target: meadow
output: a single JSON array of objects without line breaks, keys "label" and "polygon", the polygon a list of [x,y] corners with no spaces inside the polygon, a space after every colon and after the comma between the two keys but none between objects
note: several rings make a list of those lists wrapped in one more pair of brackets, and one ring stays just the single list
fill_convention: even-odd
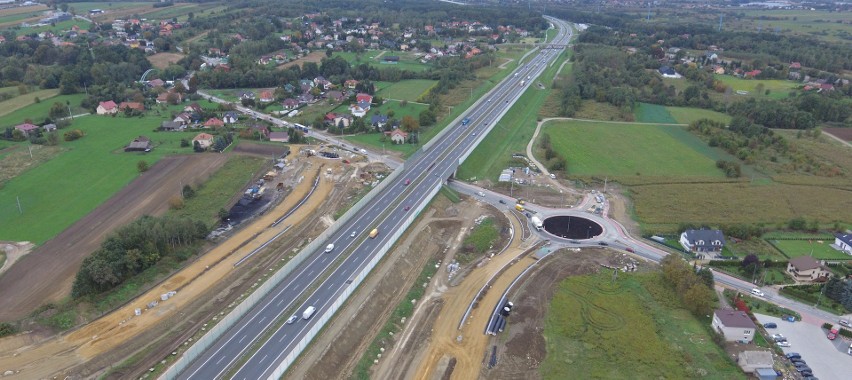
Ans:
[{"label": "meadow", "polygon": [[[424,71],[430,68],[431,65],[420,62],[420,58],[413,53],[402,51],[378,50],[368,50],[362,53],[348,52],[335,52],[334,55],[342,57],[353,66],[365,63],[378,68],[390,68],[390,67],[417,72]],[[388,63],[383,60],[389,56],[399,56],[399,61],[395,63]]]},{"label": "meadow", "polygon": [[678,123],[676,119],[672,117],[672,116],[666,107],[660,105],[645,103],[639,103],[634,112],[636,122],[649,123],[674,124]]},{"label": "meadow", "polygon": [[[16,96],[17,97],[0,102],[0,117],[2,117],[25,107],[35,103],[36,98],[43,102],[48,100],[58,95],[60,90],[56,89],[46,89],[44,90],[39,90]],[[18,93],[17,88],[13,91],[1,91],[4,92],[11,92]],[[54,103],[50,102],[51,106]]]},{"label": "meadow", "polygon": [[[62,153],[50,160],[28,170],[5,184],[0,196],[0,240],[27,240],[39,244],[49,239],[105,201],[139,174],[136,166],[140,159],[152,164],[166,155],[193,152],[190,147],[180,148],[181,138],[192,138],[197,132],[177,133],[153,132],[166,117],[129,118],[105,116],[87,116],[76,118],[70,129],[81,129],[86,137],[70,142],[61,141]],[[156,148],[149,153],[125,153],[122,148],[138,135],[145,135],[151,139]],[[17,204],[19,200],[24,213],[20,215]]]},{"label": "meadow", "polygon": [[[806,35],[830,42],[848,42],[850,37],[850,30],[848,24],[849,14],[841,12],[833,12],[822,10],[763,10],[757,11],[750,10],[742,12],[747,18],[738,20],[732,23],[735,28],[756,31],[759,26],[765,31],[775,32],[776,28],[783,34],[796,35]],[[760,18],[767,18],[765,21]]]},{"label": "meadow", "polygon": [[[11,127],[22,123],[26,120],[30,120],[36,124],[42,124],[43,120],[48,117],[49,111],[53,104],[57,102],[65,104],[70,107],[70,112],[75,115],[86,113],[90,111],[80,107],[80,102],[85,98],[85,94],[63,95],[54,96],[48,99],[44,99],[39,103],[33,103],[33,98],[28,95],[9,100],[9,102],[17,102],[18,106],[28,101],[32,104],[0,116],[0,128]],[[50,90],[41,90],[44,91],[52,91]]]},{"label": "meadow", "polygon": [[834,242],[833,238],[822,240],[769,240],[769,242],[783,252],[787,257],[792,258],[803,256],[811,256],[816,259],[848,260],[852,259],[852,256],[829,247]]},{"label": "meadow", "polygon": [[47,31],[57,34],[62,31],[69,31],[73,26],[77,26],[81,29],[88,30],[92,24],[83,20],[73,19],[71,20],[63,21],[50,25],[21,28],[20,33],[23,34],[35,34]]},{"label": "meadow", "polygon": [[[682,134],[683,127],[583,121],[553,121],[546,124],[542,131],[550,136],[551,143],[555,151],[564,155],[568,164],[567,174],[577,176],[604,176],[625,177],[642,176],[665,177],[695,177],[724,178],[724,173],[715,166],[716,157],[697,151],[691,145],[700,143],[699,139],[688,133]],[[697,139],[686,143],[682,140]]]},{"label": "meadow", "polygon": [[[748,96],[761,97],[766,97],[776,99],[786,98],[789,92],[796,88],[799,84],[796,82],[785,80],[770,80],[748,79],[743,79],[728,75],[720,75],[716,74],[713,78],[731,87],[734,92],[739,91],[748,91]],[[756,92],[758,85],[763,85],[763,91],[770,90],[769,95]],[[743,95],[736,95],[741,97]]]},{"label": "meadow", "polygon": [[709,321],[698,320],[681,306],[674,291],[665,284],[660,274],[622,275],[612,284],[611,275],[605,274],[570,277],[561,282],[546,314],[544,332],[547,354],[539,369],[543,379],[563,379],[568,374],[582,374],[588,378],[631,378],[640,379],[663,378],[696,378],[735,379],[744,378],[740,370],[720,347],[714,343],[709,330]]},{"label": "meadow", "polygon": [[403,80],[384,87],[375,94],[384,98],[393,99],[406,100],[410,102],[415,102],[428,92],[437,82],[433,80]]},{"label": "meadow", "polygon": [[726,114],[710,110],[691,107],[665,107],[671,116],[677,123],[688,124],[700,119],[708,119],[729,124],[732,117]]}]

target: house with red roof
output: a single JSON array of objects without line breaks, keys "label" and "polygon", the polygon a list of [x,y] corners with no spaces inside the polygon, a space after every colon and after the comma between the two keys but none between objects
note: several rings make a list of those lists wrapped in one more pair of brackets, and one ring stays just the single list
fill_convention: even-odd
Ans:
[{"label": "house with red roof", "polygon": [[275,99],[273,92],[268,90],[265,90],[260,92],[259,101],[264,103],[268,103],[274,101]]},{"label": "house with red roof", "polygon": [[95,112],[99,115],[105,115],[109,114],[110,115],[118,113],[118,108],[115,102],[108,100],[110,101],[100,102]]},{"label": "house with red roof", "polygon": [[209,128],[219,128],[223,127],[225,123],[221,120],[215,117],[214,117],[204,122],[204,127]]},{"label": "house with red roof", "polygon": [[141,112],[145,111],[144,105],[143,103],[135,102],[121,102],[118,106],[117,108],[122,111],[128,108],[134,110]]},{"label": "house with red roof", "polygon": [[39,129],[39,126],[29,123],[24,123],[14,127],[15,129],[20,131],[26,136],[27,136],[34,131]]},{"label": "house with red roof", "polygon": [[363,102],[372,103],[373,97],[374,96],[364,93],[358,93],[356,96],[356,102],[359,103]]},{"label": "house with red roof", "polygon": [[352,79],[348,80],[347,79],[344,83],[344,87],[347,89],[349,89],[354,90],[358,84],[360,82],[359,81]]},{"label": "house with red roof", "polygon": [[386,136],[390,138],[391,142],[395,144],[404,144],[409,134],[405,132],[398,128],[391,131],[384,132]]},{"label": "house with red roof", "polygon": [[193,138],[193,146],[197,141],[202,149],[206,149],[213,145],[214,136],[206,133],[201,133],[199,134]]}]

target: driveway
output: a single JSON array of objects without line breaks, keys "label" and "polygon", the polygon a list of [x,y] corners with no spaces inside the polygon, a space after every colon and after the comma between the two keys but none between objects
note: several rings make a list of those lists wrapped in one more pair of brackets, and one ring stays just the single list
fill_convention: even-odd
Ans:
[{"label": "driveway", "polygon": [[834,341],[828,340],[821,326],[805,322],[798,322],[792,323],[783,321],[778,318],[755,313],[755,316],[761,324],[769,322],[775,322],[779,328],[766,330],[771,334],[781,334],[786,337],[791,346],[783,348],[784,353],[795,352],[801,354],[802,358],[813,371],[815,376],[821,379],[848,379],[852,369],[852,355],[846,354],[850,344],[850,340],[844,340],[839,337]]}]

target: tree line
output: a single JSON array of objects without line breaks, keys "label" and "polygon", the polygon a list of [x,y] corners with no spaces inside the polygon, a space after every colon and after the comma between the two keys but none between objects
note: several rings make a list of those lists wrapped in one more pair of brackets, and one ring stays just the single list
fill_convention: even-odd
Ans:
[{"label": "tree line", "polygon": [[209,228],[202,222],[188,218],[144,216],[129,224],[119,228],[108,236],[99,249],[84,260],[75,278],[72,289],[72,297],[77,298],[100,293],[113,288],[129,278],[145,270],[165,258],[184,260],[195,251],[193,247],[208,234]]},{"label": "tree line", "polygon": [[714,282],[712,271],[706,268],[698,270],[691,266],[678,255],[668,255],[661,262],[663,276],[666,281],[676,292],[687,309],[695,315],[699,317],[703,317],[711,312],[716,301],[716,297],[713,290]]}]

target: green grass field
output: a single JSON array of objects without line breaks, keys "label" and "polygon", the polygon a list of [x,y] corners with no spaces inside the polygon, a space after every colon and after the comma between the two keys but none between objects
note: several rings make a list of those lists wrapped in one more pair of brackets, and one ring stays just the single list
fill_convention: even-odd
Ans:
[{"label": "green grass field", "polygon": [[405,80],[388,85],[377,91],[377,95],[385,98],[405,100],[412,102],[417,101],[421,96],[426,94],[437,82],[432,80]]},{"label": "green grass field", "polygon": [[696,150],[689,144],[698,144],[694,142],[684,143],[685,138],[699,140],[690,134],[672,134],[684,130],[681,126],[664,126],[586,122],[582,121],[557,121],[548,123],[542,131],[550,136],[554,150],[564,155],[568,162],[568,174],[579,176],[613,176],[620,177],[643,176],[668,177],[699,177],[722,178],[725,174],[714,166],[717,158]]},{"label": "green grass field", "polygon": [[[47,102],[51,105],[56,101],[51,99],[59,94],[59,90],[55,89],[47,89],[35,91],[22,95],[18,95],[17,97],[0,102],[0,118],[13,112],[35,103],[35,97],[39,98],[43,102]],[[17,88],[14,92],[17,93]]]},{"label": "green grass field", "polygon": [[770,242],[783,252],[786,255],[791,258],[802,256],[811,256],[818,259],[852,260],[852,256],[829,247],[834,242],[834,238],[822,240],[771,240]]},{"label": "green grass field", "polygon": [[153,6],[153,2],[75,2],[73,3],[69,3],[69,8],[72,7],[81,14],[85,12],[87,14],[89,10],[96,9],[101,9],[107,12],[112,10],[116,10],[149,6]]},{"label": "green grass field", "polygon": [[687,124],[700,119],[708,119],[721,122],[728,124],[731,120],[731,116],[718,112],[710,110],[690,107],[666,107],[666,109],[674,120],[678,123]]},{"label": "green grass field", "polygon": [[[786,80],[770,80],[742,79],[728,75],[717,75],[713,77],[726,85],[731,87],[734,91],[749,91],[747,96],[762,97],[766,97],[778,99],[787,97],[789,92],[799,85],[795,82]],[[756,93],[756,89],[759,84],[763,84],[763,90],[771,90],[768,96],[762,93]],[[742,97],[742,95],[735,95],[738,97]]]},{"label": "green grass field", "polygon": [[40,125],[48,115],[50,109],[55,102],[63,103],[70,102],[71,113],[75,115],[90,112],[79,106],[81,101],[85,98],[85,94],[63,95],[56,96],[49,99],[45,99],[39,103],[32,103],[33,98],[27,95],[23,97],[8,100],[23,102],[30,101],[32,104],[6,114],[0,117],[0,128],[4,129],[7,127],[11,127],[22,123],[28,119],[34,123]]},{"label": "green grass field", "polygon": [[[406,70],[418,72],[427,70],[432,65],[421,63],[414,53],[402,51],[378,50],[368,50],[360,54],[352,52],[335,52],[334,54],[342,57],[352,65],[358,65],[363,63],[367,63],[371,66],[379,68],[397,68],[401,70]],[[396,56],[401,57],[397,63],[385,63],[384,58],[389,56]]]},{"label": "green grass field", "polygon": [[[538,110],[545,102],[552,91],[550,88],[540,89],[535,86],[531,86],[501,119],[459,168],[458,177],[466,180],[471,178],[496,180],[500,172],[507,167],[512,160],[511,154],[515,152],[525,152],[527,144],[536,130]],[[570,53],[564,53],[557,58],[556,63],[548,67],[538,79],[543,83],[550,83],[562,61],[568,58]]]},{"label": "green grass field", "polygon": [[676,119],[671,115],[666,107],[654,104],[644,103],[639,103],[634,112],[636,122],[651,123],[674,124],[678,123]]},{"label": "green grass field", "polygon": [[[6,183],[0,195],[0,240],[31,241],[39,245],[49,239],[105,201],[139,174],[136,168],[137,161],[144,160],[152,164],[164,156],[177,153],[191,153],[191,148],[180,148],[180,138],[191,138],[197,133],[152,133],[166,117],[131,118],[100,116],[84,116],[76,119],[70,128],[83,130],[87,136],[72,142],[62,142],[60,146],[66,149],[60,155],[26,172]],[[138,135],[150,137],[156,148],[148,154],[123,152],[122,148]],[[17,208],[18,198],[25,213],[20,214]]]},{"label": "green grass field", "polygon": [[60,22],[53,25],[47,25],[43,26],[22,28],[21,31],[24,34],[28,34],[39,33],[49,31],[56,33],[69,30],[75,25],[82,29],[88,30],[92,24],[86,21],[74,19]]},{"label": "green grass field", "polygon": [[[758,26],[762,27],[764,31],[774,31],[779,27],[781,34],[806,35],[830,42],[848,42],[850,37],[850,29],[848,25],[849,15],[843,12],[831,12],[823,10],[762,10],[758,11],[748,10],[742,12],[748,17],[738,20],[734,23],[735,27],[746,30],[756,31]],[[759,20],[761,16],[773,19]]]},{"label": "green grass field", "polygon": [[698,320],[680,306],[677,295],[664,283],[660,274],[620,275],[615,284],[611,283],[611,275],[605,274],[570,277],[561,282],[558,290],[552,299],[545,320],[544,332],[547,354],[539,369],[543,379],[564,379],[580,373],[586,378],[629,379],[680,378],[745,379],[741,371],[713,341],[709,331],[709,321]]}]

